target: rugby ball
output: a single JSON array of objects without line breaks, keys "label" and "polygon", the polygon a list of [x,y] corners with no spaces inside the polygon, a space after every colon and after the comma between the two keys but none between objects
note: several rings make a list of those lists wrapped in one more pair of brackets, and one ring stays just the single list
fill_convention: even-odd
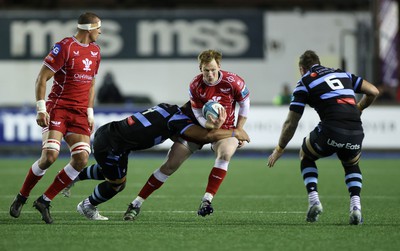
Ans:
[{"label": "rugby ball", "polygon": [[222,107],[223,109],[223,106],[219,103],[215,101],[207,101],[209,102],[205,103],[202,109],[202,113],[205,119],[208,120],[208,116],[211,115],[214,119],[218,118],[219,114],[219,108]]}]

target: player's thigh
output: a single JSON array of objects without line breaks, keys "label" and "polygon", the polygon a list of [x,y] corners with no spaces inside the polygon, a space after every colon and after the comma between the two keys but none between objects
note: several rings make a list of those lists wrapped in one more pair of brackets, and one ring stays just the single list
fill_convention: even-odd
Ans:
[{"label": "player's thigh", "polygon": [[184,161],[191,156],[192,152],[187,146],[179,142],[174,142],[169,151],[167,156],[168,160],[166,161],[176,162],[180,163]]},{"label": "player's thigh", "polygon": [[50,130],[42,133],[42,139],[43,143],[48,140],[55,140],[59,142],[61,142],[63,136],[62,132],[54,130]]},{"label": "player's thigh", "polygon": [[90,137],[88,135],[73,133],[68,133],[68,134],[64,136],[64,138],[69,147],[70,147],[77,143],[82,142],[87,143],[85,144],[90,144]]},{"label": "player's thigh", "polygon": [[343,138],[344,145],[345,144],[343,148],[338,151],[337,154],[338,158],[342,161],[343,164],[355,164],[359,161],[361,154],[363,138],[364,138],[364,133],[359,133],[361,134],[353,135],[349,135]]},{"label": "player's thigh", "polygon": [[230,159],[234,154],[238,147],[238,145],[239,141],[235,138],[233,137],[229,137],[231,138],[226,138],[213,143],[212,148],[215,151],[217,159],[223,159],[229,161]]},{"label": "player's thigh", "polygon": [[67,131],[68,117],[69,111],[66,109],[60,109],[56,108],[58,109],[52,109],[49,111],[50,121],[49,125],[47,129],[50,131],[56,131],[61,132],[64,136]]},{"label": "player's thigh", "polygon": [[109,150],[107,151],[99,152],[95,151],[94,154],[96,161],[100,166],[102,168],[102,172],[104,176],[107,180],[117,180],[122,179],[127,175],[128,167],[128,157],[129,153],[117,154],[112,151],[113,150]]},{"label": "player's thigh", "polygon": [[51,131],[47,131],[43,132],[42,137],[42,148],[41,157],[39,161],[39,166],[44,169],[48,168],[58,157],[61,145],[61,142],[63,135],[61,132],[53,130],[49,130]]},{"label": "player's thigh", "polygon": [[303,140],[302,146],[301,149],[300,156],[302,159],[305,155],[306,156],[311,159],[316,160],[320,158],[326,157],[331,155],[337,151],[338,150],[334,148],[328,144],[329,140],[331,139],[331,135],[327,135],[326,133],[322,131],[320,127],[317,127],[307,135]]},{"label": "player's thigh", "polygon": [[64,136],[64,138],[68,145],[70,150],[71,156],[76,159],[80,158],[87,159],[91,153],[90,138],[88,135],[72,133],[68,133],[68,134]]},{"label": "player's thigh", "polygon": [[90,137],[91,132],[87,116],[86,109],[75,109],[69,112],[73,115],[68,116],[67,133],[69,132],[77,134],[86,135]]},{"label": "player's thigh", "polygon": [[160,169],[163,173],[167,175],[171,175],[173,173],[180,167],[183,162],[191,156],[192,152],[188,147],[180,142],[174,142],[169,151],[168,152],[165,162],[161,165]]}]

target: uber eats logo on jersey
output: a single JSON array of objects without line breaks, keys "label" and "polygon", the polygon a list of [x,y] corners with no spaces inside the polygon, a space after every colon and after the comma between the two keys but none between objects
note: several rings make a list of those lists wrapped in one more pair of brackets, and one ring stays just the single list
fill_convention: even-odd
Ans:
[{"label": "uber eats logo on jersey", "polygon": [[[102,33],[96,42],[100,45],[103,58],[139,59],[144,58],[148,59],[173,58],[192,58],[197,56],[199,52],[208,49],[216,49],[222,51],[225,58],[264,58],[263,41],[263,20],[262,15],[241,15],[231,16],[209,15],[192,17],[191,12],[178,16],[152,13],[155,18],[139,18],[135,15],[119,18],[102,18]],[[46,56],[52,46],[65,37],[71,36],[76,33],[76,19],[67,19],[31,18],[27,17],[19,19],[15,18],[7,21],[9,29],[9,37],[0,41],[0,46],[11,49],[0,52],[0,58],[25,59],[40,59]],[[0,26],[4,22],[0,20]]]}]

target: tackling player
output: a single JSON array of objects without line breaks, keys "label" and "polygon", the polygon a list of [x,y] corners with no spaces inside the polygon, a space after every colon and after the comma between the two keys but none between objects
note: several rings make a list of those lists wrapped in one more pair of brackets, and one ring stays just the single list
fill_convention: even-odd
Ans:
[{"label": "tackling player", "polygon": [[[268,159],[268,166],[273,167],[276,161],[281,157],[285,148],[293,136],[303,113],[306,103],[316,110],[321,120],[317,126],[304,140],[300,150],[301,166],[301,172],[308,195],[309,204],[307,213],[306,222],[316,222],[323,209],[319,196],[317,187],[318,179],[318,172],[316,160],[336,153],[342,164],[345,174],[345,181],[350,197],[350,215],[349,224],[357,225],[362,223],[360,195],[362,184],[362,176],[359,163],[364,135],[360,116],[363,110],[373,103],[380,92],[375,86],[359,77],[339,69],[328,68],[321,65],[318,55],[314,51],[308,50],[300,57],[299,67],[302,77],[293,92],[293,98],[290,104],[290,110],[282,129],[278,144]],[[355,93],[365,94],[357,104]]]},{"label": "tackling player", "polygon": [[[42,133],[43,142],[41,156],[30,168],[21,189],[10,207],[10,215],[15,218],[19,217],[23,206],[37,182],[43,177],[47,169],[57,160],[62,138],[68,144],[71,154],[70,162],[57,174],[53,182],[39,198],[32,204],[41,214],[44,221],[48,224],[53,222],[49,209],[51,200],[63,189],[78,176],[79,172],[86,166],[90,152],[90,137],[94,124],[94,114],[93,110],[95,77],[97,75],[101,59],[99,46],[95,42],[101,33],[101,20],[96,14],[88,12],[79,16],[77,27],[77,32],[74,36],[65,38],[56,44],[45,59],[36,81],[36,94],[37,124],[43,128]],[[53,84],[46,103],[45,98],[47,81],[53,77]]]}]

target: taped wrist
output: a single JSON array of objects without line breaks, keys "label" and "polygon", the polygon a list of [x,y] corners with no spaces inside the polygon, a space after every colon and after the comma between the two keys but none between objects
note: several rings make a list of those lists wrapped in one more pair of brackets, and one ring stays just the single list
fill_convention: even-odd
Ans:
[{"label": "taped wrist", "polygon": [[94,112],[93,108],[87,108],[87,115],[89,119],[94,119]]},{"label": "taped wrist", "polygon": [[36,103],[36,109],[37,113],[46,113],[46,107],[45,100],[38,100]]},{"label": "taped wrist", "polygon": [[284,152],[284,148],[281,148],[278,144],[275,149],[276,151],[280,153]]}]

